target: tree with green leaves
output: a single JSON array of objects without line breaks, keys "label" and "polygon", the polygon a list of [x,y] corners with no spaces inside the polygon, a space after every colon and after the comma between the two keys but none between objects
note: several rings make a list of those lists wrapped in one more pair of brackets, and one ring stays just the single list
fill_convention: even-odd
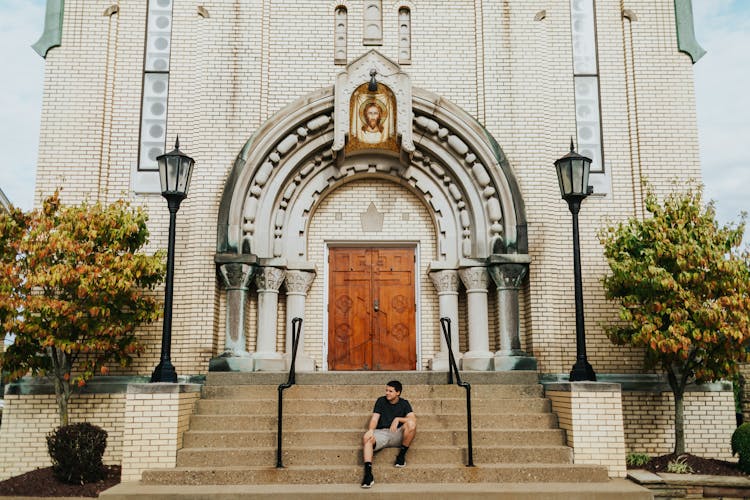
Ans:
[{"label": "tree with green leaves", "polygon": [[718,226],[713,203],[702,204],[702,188],[692,187],[685,192],[670,194],[661,205],[650,189],[644,203],[650,215],[644,219],[634,218],[601,231],[600,236],[611,271],[603,280],[607,297],[620,303],[620,322],[607,328],[611,340],[617,344],[634,346],[645,349],[646,367],[659,369],[665,374],[674,397],[675,423],[675,454],[685,453],[684,418],[683,404],[686,387],[692,383],[704,383],[735,377],[740,363],[747,361],[750,342],[750,276],[747,251],[740,250],[744,227],[744,213],[738,225]]},{"label": "tree with green leaves", "polygon": [[68,405],[73,388],[82,386],[97,373],[107,374],[109,363],[118,363],[124,367],[130,364],[133,356],[144,351],[135,334],[136,326],[158,320],[160,313],[159,303],[153,290],[164,280],[163,254],[148,255],[140,251],[148,241],[147,214],[121,201],[105,206],[99,203],[64,206],[57,193],[43,201],[42,208],[25,214],[16,209],[0,215],[0,331],[15,333],[15,341],[0,358],[0,365],[7,382],[29,374],[50,376],[54,384],[61,425],[68,425]]}]

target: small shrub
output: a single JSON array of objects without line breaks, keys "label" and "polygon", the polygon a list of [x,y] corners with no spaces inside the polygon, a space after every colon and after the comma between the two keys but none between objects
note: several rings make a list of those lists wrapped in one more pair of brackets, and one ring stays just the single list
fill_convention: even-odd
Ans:
[{"label": "small shrub", "polygon": [[750,423],[744,423],[736,428],[731,438],[731,443],[732,455],[739,454],[739,460],[738,465],[741,470],[746,473],[750,473]]},{"label": "small shrub", "polygon": [[54,475],[62,482],[73,484],[83,484],[100,480],[104,477],[106,472],[102,462],[102,458],[106,448],[107,432],[103,429],[88,423],[80,423],[61,427],[51,432],[47,437],[48,450],[53,464]]},{"label": "small shrub", "polygon": [[686,461],[687,457],[683,456],[679,456],[675,461],[670,461],[667,465],[667,472],[671,473],[684,474],[689,474],[693,473],[693,469]]},{"label": "small shrub", "polygon": [[626,465],[639,467],[647,464],[651,459],[650,455],[643,453],[629,453],[626,458]]}]

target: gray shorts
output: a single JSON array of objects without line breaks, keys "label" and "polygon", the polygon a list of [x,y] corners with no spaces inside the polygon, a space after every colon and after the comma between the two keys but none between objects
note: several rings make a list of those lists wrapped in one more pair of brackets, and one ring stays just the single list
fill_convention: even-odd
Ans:
[{"label": "gray shorts", "polygon": [[375,452],[387,447],[400,447],[403,439],[403,425],[396,432],[392,432],[388,429],[374,429],[374,437],[376,441],[374,448]]}]

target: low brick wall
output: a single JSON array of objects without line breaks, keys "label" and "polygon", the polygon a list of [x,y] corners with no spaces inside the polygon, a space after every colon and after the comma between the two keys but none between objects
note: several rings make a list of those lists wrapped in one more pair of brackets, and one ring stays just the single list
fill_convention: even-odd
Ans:
[{"label": "low brick wall", "polygon": [[[82,394],[74,394],[69,403],[69,423],[88,422],[103,428],[108,432],[107,447],[103,458],[106,465],[123,465],[123,480],[139,479],[142,469],[175,466],[176,451],[182,446],[182,434],[187,430],[195,402],[200,398],[200,384],[187,383],[177,384],[149,384],[146,377],[96,377],[85,386]],[[0,480],[51,465],[46,444],[46,435],[59,426],[59,417],[52,384],[42,379],[26,377],[20,381],[8,385],[4,396],[5,404],[0,432]]]},{"label": "low brick wall", "polygon": [[140,481],[143,470],[150,469],[175,467],[177,452],[182,446],[183,433],[188,429],[189,422],[195,403],[200,397],[200,384],[180,384],[158,383],[156,384],[132,384],[128,386],[124,415],[125,422],[124,429],[122,459],[122,481]]},{"label": "low brick wall", "polygon": [[557,413],[560,427],[566,431],[567,443],[573,450],[575,464],[606,465],[610,477],[625,477],[626,473],[624,436],[620,386],[616,384],[589,382],[566,383],[550,384],[545,387],[546,396],[551,400],[553,409]]},{"label": "low brick wall", "polygon": [[[46,435],[59,426],[59,418],[54,394],[16,395],[6,395],[2,423],[0,430],[0,480],[42,467],[47,467],[51,465],[46,443]],[[104,457],[105,464],[120,464],[122,456],[122,441],[125,401],[125,393],[117,394],[87,394],[75,395],[70,402],[69,411],[69,422],[74,423],[85,421],[103,428],[108,432],[107,446]]]},{"label": "low brick wall", "polygon": [[[684,402],[686,452],[705,457],[723,459],[731,459],[731,436],[736,427],[736,419],[733,393],[730,385],[730,390],[708,391],[694,391],[686,392]],[[623,393],[623,409],[625,436],[628,452],[644,453],[655,456],[671,453],[674,448],[674,400],[671,392],[657,392],[636,391]]]}]

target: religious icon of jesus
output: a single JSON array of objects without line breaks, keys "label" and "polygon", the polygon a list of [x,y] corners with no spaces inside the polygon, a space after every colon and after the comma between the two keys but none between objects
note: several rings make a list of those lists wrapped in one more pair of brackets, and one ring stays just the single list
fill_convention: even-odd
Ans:
[{"label": "religious icon of jesus", "polygon": [[364,122],[361,128],[360,140],[365,143],[370,144],[377,144],[383,142],[384,138],[384,124],[383,126],[384,111],[380,105],[374,101],[367,101],[363,107],[363,112]]},{"label": "religious icon of jesus", "polygon": [[369,91],[368,84],[364,84],[356,89],[351,98],[350,109],[350,119],[349,138],[345,151],[351,152],[376,149],[398,151],[396,136],[396,112],[395,97],[390,89],[379,83],[377,91]]}]

